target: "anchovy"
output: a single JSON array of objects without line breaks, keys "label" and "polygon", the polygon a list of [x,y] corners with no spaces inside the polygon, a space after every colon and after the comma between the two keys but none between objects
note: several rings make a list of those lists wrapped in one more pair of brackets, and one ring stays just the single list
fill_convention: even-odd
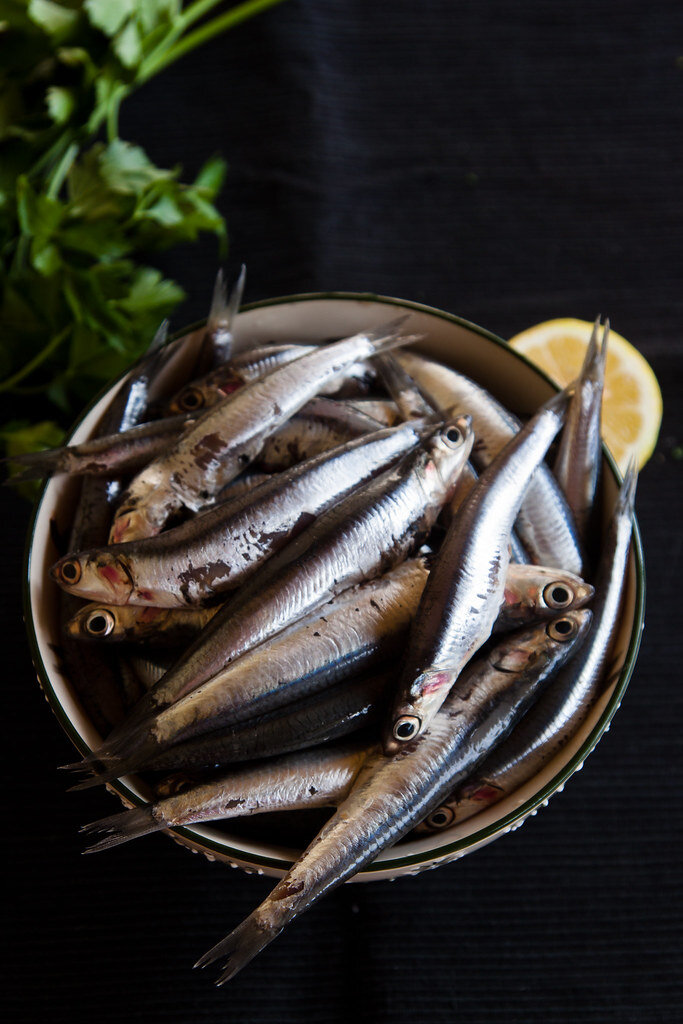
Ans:
[{"label": "anchovy", "polygon": [[[472,459],[478,468],[485,468],[520,428],[520,422],[483,388],[456,371],[411,352],[397,354],[397,359],[408,371],[437,408],[452,408],[468,412],[472,417],[476,440]],[[532,560],[538,564],[558,567],[582,575],[583,556],[577,530],[562,491],[548,468],[541,465],[529,488],[516,523],[516,530]]]},{"label": "anchovy", "polygon": [[347,741],[342,744],[299,751],[243,768],[233,768],[229,774],[153,803],[110,816],[80,828],[88,837],[103,836],[95,844],[86,849],[86,853],[98,852],[159,830],[283,810],[290,811],[322,807],[333,807],[345,797],[372,747],[367,742]]},{"label": "anchovy", "polygon": [[[162,771],[203,768],[276,756],[329,742],[370,727],[377,727],[386,708],[386,700],[396,669],[391,663],[384,672],[343,681],[321,692],[312,694],[264,714],[173,745],[162,751],[138,761],[134,770]],[[88,788],[99,781],[109,781],[114,775],[106,775],[100,779],[88,780],[71,788],[76,790]]]},{"label": "anchovy", "polygon": [[369,357],[387,348],[413,340],[396,334],[396,321],[382,328],[313,350],[294,362],[247,386],[205,412],[166,455],[150,463],[131,483],[115,516],[109,538],[114,543],[157,533],[172,513],[184,507],[195,511],[258,456],[267,438],[328,383],[338,377],[348,365],[359,358]]},{"label": "anchovy", "polygon": [[[143,761],[177,743],[278,709],[291,702],[312,696],[360,672],[367,672],[400,654],[428,575],[428,558],[420,557],[406,561],[383,576],[348,589],[333,601],[325,604],[324,610],[295,623],[267,642],[260,644],[237,659],[223,671],[162,711],[129,735],[125,752],[126,771],[134,770]],[[120,756],[111,769],[120,773],[123,761]]]},{"label": "anchovy", "polygon": [[[469,461],[464,468],[458,480],[455,492],[450,502],[444,509],[442,518],[444,525],[448,526],[478,480],[478,475]],[[511,562],[519,564],[528,564],[530,559],[513,527],[510,536],[510,554]]]},{"label": "anchovy", "polygon": [[52,578],[63,588],[88,599],[110,603],[171,607],[203,603],[243,583],[261,564],[295,538],[322,513],[359,486],[376,476],[415,446],[428,429],[424,424],[412,423],[376,431],[309,460],[277,476],[271,477],[246,494],[214,507],[160,535],[65,556],[51,568]]},{"label": "anchovy", "polygon": [[349,403],[326,398],[317,398],[307,403],[298,414],[290,419],[267,440],[257,460],[258,467],[268,472],[285,469],[346,442],[381,429],[381,424]]},{"label": "anchovy", "polygon": [[270,345],[252,349],[226,362],[203,377],[191,381],[183,386],[169,401],[163,410],[165,415],[184,413],[196,414],[216,404],[226,397],[247,384],[261,379],[279,367],[288,364],[313,350],[311,346],[297,345]]},{"label": "anchovy", "polygon": [[[547,661],[539,656],[540,631],[536,629],[532,640],[528,635],[509,637],[486,656],[478,658],[467,668],[423,737],[402,748],[399,756],[387,757],[380,752],[367,758],[348,796],[285,877],[275,887],[269,896],[247,919],[199,960],[196,967],[227,960],[229,964],[217,982],[225,983],[281,932],[285,925],[324,894],[348,879],[398,840],[435,807],[456,780],[471,772],[489,747],[505,735],[547,679]],[[568,629],[556,638],[549,636],[550,626],[541,627],[549,644],[564,644],[567,656],[585,633],[590,611],[581,609],[562,618]]]},{"label": "anchovy", "polygon": [[561,434],[553,467],[553,471],[566,497],[583,544],[586,546],[601,462],[601,413],[609,322],[605,324],[600,348],[597,342],[599,319],[595,324],[585,358],[568,411],[565,425]]},{"label": "anchovy", "polygon": [[[426,557],[408,561],[383,577],[343,592],[332,611],[328,609],[322,619],[314,618],[311,626],[305,621],[280,634],[267,649],[257,648],[255,653],[277,660],[276,647],[281,638],[289,642],[292,631],[308,630],[307,638],[301,642],[309,645],[310,636],[325,636],[328,643],[333,643],[337,657],[357,661],[364,656],[361,644],[375,645],[385,634],[390,641],[407,626],[417,607],[428,573]],[[68,635],[77,639],[92,641],[147,643],[169,647],[192,642],[220,609],[221,605],[178,608],[130,605],[111,605],[92,602],[79,609],[66,625]],[[517,628],[529,622],[552,617],[560,610],[566,611],[584,606],[592,597],[593,587],[574,575],[546,567],[510,564],[506,578],[504,596],[494,627],[494,632]],[[350,638],[359,646],[349,653],[342,634],[331,640],[330,622],[347,612],[347,606],[355,605],[348,624],[341,627],[351,633]],[[391,631],[391,608],[385,608],[387,596],[393,597],[394,589],[405,616],[400,628]],[[234,676],[235,671],[246,675],[253,684],[256,673],[252,665],[247,666],[248,653],[228,670]],[[268,670],[269,679],[274,679],[275,669],[271,663]],[[325,669],[330,671],[335,661],[325,661]],[[198,690],[192,714],[196,721]],[[219,674],[209,685],[215,685],[223,678]],[[304,674],[310,678],[310,666]],[[171,707],[179,711],[179,703]]]},{"label": "anchovy", "polygon": [[393,401],[389,400],[373,398],[367,398],[363,399],[347,399],[345,404],[368,416],[383,426],[392,426],[397,424],[401,419],[398,409]]},{"label": "anchovy", "polygon": [[461,417],[437,429],[392,469],[356,491],[320,517],[318,521],[266,565],[223,607],[176,665],[142,701],[121,731],[83,762],[82,768],[112,760],[122,753],[131,734],[146,719],[207,681],[246,651],[279,632],[289,624],[356,583],[377,576],[405,559],[431,528],[450,493],[461,466],[468,457],[473,440],[469,417]]},{"label": "anchovy", "polygon": [[[276,345],[272,344],[250,349],[234,357],[205,376],[186,383],[163,408],[163,415],[187,412],[195,414],[212,406],[237,390],[268,375],[278,368],[295,361],[314,350],[315,346],[287,344]],[[345,392],[364,391],[375,378],[375,371],[368,362],[359,362],[351,365],[342,372],[339,378],[321,387],[321,395],[334,394],[340,397]]]},{"label": "anchovy", "polygon": [[66,633],[75,639],[94,641],[146,643],[168,646],[178,646],[191,642],[210,620],[218,609],[214,607],[184,608],[169,608],[126,605],[122,606],[101,604],[93,602],[79,609],[66,624]]},{"label": "anchovy", "polygon": [[612,664],[620,662],[620,653],[611,651],[619,624],[631,538],[633,508],[637,475],[633,463],[625,475],[605,540],[599,568],[593,610],[593,625],[588,639],[574,661],[558,675],[553,684],[505,742],[485,762],[476,776],[469,779],[450,796],[428,824],[429,830],[433,831],[463,820],[512,793],[533,777],[557,754],[585,720],[596,699],[613,680]]},{"label": "anchovy", "polygon": [[376,361],[381,379],[403,418],[407,420],[414,418],[423,418],[434,416],[436,409],[433,403],[429,403],[422,394],[416,383],[402,364],[391,353],[380,355]]},{"label": "anchovy", "polygon": [[511,530],[529,482],[562,424],[569,399],[568,392],[562,392],[547,402],[491,463],[461,507],[447,533],[430,576],[414,621],[404,670],[397,688],[396,699],[384,733],[385,753],[395,753],[402,745],[422,732],[441,704],[464,665],[490,635],[503,597],[510,556],[509,540]]},{"label": "anchovy", "polygon": [[535,621],[552,619],[560,612],[567,612],[581,608],[592,599],[595,588],[574,574],[553,568],[522,564],[510,564],[506,573],[503,597],[493,628],[494,633],[521,627]]},{"label": "anchovy", "polygon": [[139,424],[124,431],[109,435],[101,436],[76,445],[18,455],[11,460],[27,467],[22,473],[12,478],[13,481],[32,479],[59,474],[107,476],[124,476],[138,470],[165,451],[169,444],[175,442],[183,431],[193,420],[189,415],[183,414]]}]

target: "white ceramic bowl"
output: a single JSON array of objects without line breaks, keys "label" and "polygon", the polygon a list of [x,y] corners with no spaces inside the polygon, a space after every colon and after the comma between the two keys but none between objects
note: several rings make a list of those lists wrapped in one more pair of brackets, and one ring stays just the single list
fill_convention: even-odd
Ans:
[{"label": "white ceramic bowl", "polygon": [[[529,415],[553,393],[554,387],[544,375],[494,335],[453,315],[406,301],[367,295],[311,294],[264,301],[245,308],[237,317],[236,334],[258,343],[310,341],[349,335],[384,322],[402,310],[413,312],[406,329],[426,336],[418,347],[421,352],[464,372],[487,388],[516,414]],[[417,872],[447,863],[517,827],[549,799],[581,765],[608,726],[622,698],[634,667],[642,628],[644,608],[644,571],[639,535],[635,527],[621,626],[614,649],[619,674],[590,712],[588,719],[564,749],[534,778],[507,799],[440,833],[409,839],[384,852],[353,880],[384,879]],[[27,560],[25,610],[38,679],[61,724],[82,754],[99,744],[101,738],[81,707],[69,679],[64,675],[54,648],[59,644],[56,591],[46,572],[57,557],[49,521],[54,520],[63,532],[68,526],[74,500],[74,484],[65,477],[47,482],[35,513]],[[271,842],[253,841],[231,834],[228,822],[218,827],[180,828],[169,833],[182,845],[246,870],[281,876],[300,852],[279,844],[274,828]],[[70,436],[73,443],[87,439],[120,382],[115,383],[88,409]],[[127,806],[145,801],[145,788],[133,777],[118,781],[110,787]],[[611,509],[617,492],[619,477],[613,461],[605,451],[602,483],[605,508]]]}]

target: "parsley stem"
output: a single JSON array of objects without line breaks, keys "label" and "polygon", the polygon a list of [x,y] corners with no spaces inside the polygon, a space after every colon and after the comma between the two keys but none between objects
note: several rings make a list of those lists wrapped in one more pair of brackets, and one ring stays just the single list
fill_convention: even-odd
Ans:
[{"label": "parsley stem", "polygon": [[66,177],[78,153],[79,149],[78,145],[73,141],[68,147],[61,158],[48,177],[46,185],[46,193],[49,199],[53,199],[57,198]]},{"label": "parsley stem", "polygon": [[113,91],[107,106],[106,122],[107,126],[107,137],[109,142],[115,141],[119,136],[118,124],[120,107],[122,100],[126,97],[128,90],[124,84]]},{"label": "parsley stem", "polygon": [[[159,48],[141,62],[136,78],[137,84],[142,84],[171,64],[207,41],[253,16],[283,1],[281,0],[245,0],[222,15],[218,16],[202,25],[170,47]],[[214,4],[209,0],[197,0],[197,3],[187,10],[187,15],[196,8],[202,8],[192,20],[196,19]]]},{"label": "parsley stem", "polygon": [[71,323],[64,328],[49,341],[37,355],[30,360],[14,374],[0,383],[0,392],[10,390],[42,364],[59,346],[68,336],[72,328]]}]

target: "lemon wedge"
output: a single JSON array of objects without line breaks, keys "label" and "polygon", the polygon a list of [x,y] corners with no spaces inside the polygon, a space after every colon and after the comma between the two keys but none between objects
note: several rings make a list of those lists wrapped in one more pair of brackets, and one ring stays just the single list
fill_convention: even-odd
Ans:
[{"label": "lemon wedge", "polygon": [[[640,469],[648,461],[656,445],[662,418],[662,396],[655,374],[643,356],[622,336],[611,330],[608,338],[602,413],[602,430],[603,438],[623,474],[631,455],[635,455]],[[539,367],[560,386],[565,386],[577,377],[580,371],[594,324],[578,319],[564,318],[543,322],[525,330],[510,339],[509,344]]]}]

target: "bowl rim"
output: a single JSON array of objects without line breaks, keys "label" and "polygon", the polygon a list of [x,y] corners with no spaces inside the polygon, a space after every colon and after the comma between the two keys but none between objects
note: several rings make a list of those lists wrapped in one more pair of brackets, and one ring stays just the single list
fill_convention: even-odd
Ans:
[{"label": "bowl rim", "polygon": [[[409,868],[433,867],[464,854],[515,828],[547,802],[550,796],[561,790],[569,777],[580,768],[607,729],[622,700],[634,670],[644,626],[645,594],[645,571],[642,541],[635,513],[632,518],[632,551],[635,562],[635,586],[633,622],[624,661],[613,691],[598,720],[575,754],[533,795],[502,817],[462,838],[428,850],[394,858],[377,860],[361,869],[359,875],[370,876],[399,869],[405,874]],[[254,301],[241,307],[239,313],[280,305],[311,301],[365,301],[401,307],[431,315],[467,329],[500,347],[528,366],[556,391],[561,390],[550,377],[523,354],[511,348],[506,341],[490,331],[462,317],[419,302],[366,292],[327,291],[297,293]],[[32,662],[40,685],[51,709],[72,743],[81,754],[90,752],[65,710],[55,690],[40,652],[31,602],[31,559],[36,526],[50,478],[46,478],[33,506],[24,549],[22,592],[23,617],[27,631]],[[292,861],[234,847],[225,842],[217,842],[207,835],[199,835],[191,827],[181,826],[166,831],[182,842],[221,858],[240,863],[247,859],[250,867],[281,871],[289,869]],[[96,404],[130,371],[131,366],[102,388],[83,410],[66,435],[66,444]],[[145,802],[120,779],[106,786],[128,805],[142,806]],[[603,442],[601,452],[618,486],[623,478],[610,452]],[[207,322],[204,318],[174,333],[167,344],[200,328]]]}]

